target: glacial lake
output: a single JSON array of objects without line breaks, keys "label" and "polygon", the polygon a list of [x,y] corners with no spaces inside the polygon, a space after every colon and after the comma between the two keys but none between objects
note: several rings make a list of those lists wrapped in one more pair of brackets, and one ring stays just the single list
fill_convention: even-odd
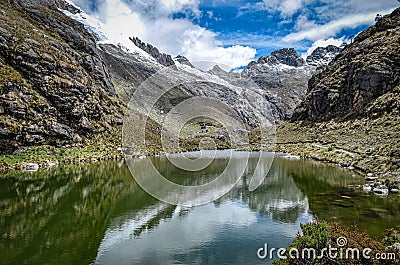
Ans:
[{"label": "glacial lake", "polygon": [[[136,182],[124,161],[101,162],[90,164],[61,166],[48,171],[28,172],[12,172],[0,178],[0,264],[171,264],[272,264],[271,259],[259,260],[256,251],[266,243],[271,247],[287,247],[300,230],[300,224],[312,221],[317,218],[349,225],[357,225],[360,231],[366,230],[371,236],[379,238],[384,229],[397,226],[400,222],[400,195],[384,197],[365,194],[352,186],[363,183],[363,179],[351,171],[336,166],[303,159],[293,160],[276,156],[268,175],[256,190],[249,192],[249,180],[257,163],[257,152],[251,154],[244,175],[230,191],[217,200],[200,206],[186,207],[171,205],[160,201],[147,194]],[[226,167],[227,159],[222,158],[216,159],[204,170],[191,174],[175,167],[164,157],[146,158],[160,169],[167,178],[178,183],[208,183]]]}]

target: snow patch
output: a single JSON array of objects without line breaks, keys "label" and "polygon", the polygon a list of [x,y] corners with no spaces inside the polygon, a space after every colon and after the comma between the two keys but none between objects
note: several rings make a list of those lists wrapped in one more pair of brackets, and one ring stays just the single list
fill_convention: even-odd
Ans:
[{"label": "snow patch", "polygon": [[66,10],[60,9],[65,15],[83,24],[86,29],[98,40],[98,44],[112,44],[124,50],[125,52],[139,55],[143,58],[151,61],[158,64],[154,58],[146,52],[138,47],[127,38],[126,41],[123,37],[118,39],[111,37],[111,34],[107,33],[106,25],[100,21],[100,20],[89,15],[80,9],[81,11],[80,13],[74,14]]},{"label": "snow patch", "polygon": [[305,60],[306,60],[308,56],[312,54],[317,48],[322,47],[324,48],[330,45],[336,46],[339,47],[343,44],[344,40],[344,37],[337,39],[331,38],[324,40],[326,39],[321,39],[314,42],[310,48],[304,53],[302,53],[301,57]]}]

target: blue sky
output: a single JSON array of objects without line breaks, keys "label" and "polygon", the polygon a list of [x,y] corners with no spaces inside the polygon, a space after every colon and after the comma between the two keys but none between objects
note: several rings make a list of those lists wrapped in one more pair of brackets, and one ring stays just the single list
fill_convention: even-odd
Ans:
[{"label": "blue sky", "polygon": [[348,0],[344,1],[328,0],[238,0],[234,1],[222,0],[71,0],[89,14],[98,18],[105,24],[109,24],[123,35],[136,36],[147,42],[151,43],[163,51],[175,55],[181,54],[193,61],[200,60],[209,60],[219,62],[235,68],[245,65],[250,61],[269,54],[276,49],[287,47],[293,47],[301,54],[305,55],[318,46],[325,46],[329,44],[337,44],[373,24],[376,13],[386,14],[400,6],[399,0]]}]

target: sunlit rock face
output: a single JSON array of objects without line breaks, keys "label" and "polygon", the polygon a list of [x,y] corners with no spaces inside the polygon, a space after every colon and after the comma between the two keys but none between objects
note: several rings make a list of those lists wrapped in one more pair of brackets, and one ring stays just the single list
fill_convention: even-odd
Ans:
[{"label": "sunlit rock face", "polygon": [[60,146],[93,137],[112,128],[122,116],[121,104],[110,78],[108,70],[100,56],[95,39],[81,24],[61,13],[58,8],[64,8],[74,12],[80,11],[64,1],[33,1],[1,1],[0,6],[1,10],[0,15],[0,99],[1,103],[0,120],[0,151],[10,151],[20,146],[46,144],[56,145]]}]

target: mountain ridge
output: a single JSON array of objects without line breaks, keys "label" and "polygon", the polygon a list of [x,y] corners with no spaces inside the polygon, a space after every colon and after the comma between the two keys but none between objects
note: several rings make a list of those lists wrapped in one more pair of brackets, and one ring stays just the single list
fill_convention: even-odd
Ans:
[{"label": "mountain ridge", "polygon": [[400,184],[400,137],[399,133],[400,129],[400,7],[391,13],[379,19],[375,24],[359,34],[351,44],[347,45],[331,63],[312,77],[309,82],[307,94],[304,99],[296,109],[290,121],[278,124],[278,150],[319,160],[331,162],[364,173],[367,180],[376,178],[375,182],[367,182],[364,187],[371,190],[380,185],[388,190],[393,186],[397,191]]},{"label": "mountain ridge", "polygon": [[[104,133],[112,131],[123,124],[123,111],[131,96],[144,80],[165,67],[170,67],[177,76],[187,81],[198,78],[209,79],[212,83],[192,85],[181,85],[167,94],[159,106],[159,112],[168,110],[183,100],[195,95],[216,98],[238,110],[245,123],[252,127],[256,126],[251,109],[261,113],[266,111],[262,109],[263,103],[271,103],[272,115],[275,120],[287,119],[305,92],[306,81],[316,68],[308,65],[293,49],[278,50],[252,64],[241,73],[228,73],[223,71],[206,73],[197,69],[183,56],[176,57],[160,52],[157,48],[132,36],[131,41],[139,50],[125,47],[102,38],[107,37],[100,29],[84,24],[90,19],[83,11],[68,2],[61,0],[32,0],[24,1],[1,2],[3,13],[0,18],[4,22],[0,30],[0,57],[2,80],[0,117],[2,152],[9,152],[23,146],[51,144],[55,146],[80,145],[86,141]],[[243,88],[242,77],[252,78],[258,86],[250,90],[252,97],[246,92],[246,84]],[[294,74],[299,76],[294,82],[299,86],[283,91],[292,84],[285,81]],[[32,33],[26,31],[28,23],[33,25]],[[19,30],[12,26],[17,21]],[[256,69],[252,73],[249,68]]]},{"label": "mountain ridge", "polygon": [[361,33],[355,38],[353,43],[346,46],[338,56],[334,58],[330,65],[323,71],[311,78],[309,83],[307,95],[305,99],[296,110],[293,116],[293,120],[307,120],[318,121],[334,119],[352,119],[358,117],[365,117],[367,113],[365,111],[376,99],[385,94],[391,92],[394,88],[400,84],[400,39],[400,7],[389,14],[378,20],[376,24]]}]

